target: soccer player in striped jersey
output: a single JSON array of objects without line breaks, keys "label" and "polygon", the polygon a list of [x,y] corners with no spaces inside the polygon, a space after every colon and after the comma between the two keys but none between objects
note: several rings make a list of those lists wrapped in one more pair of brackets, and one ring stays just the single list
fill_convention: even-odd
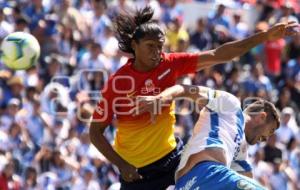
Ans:
[{"label": "soccer player in striped jersey", "polygon": [[252,145],[265,140],[274,133],[279,126],[279,116],[274,105],[267,101],[261,99],[257,99],[252,103],[248,105],[246,109],[242,111],[240,101],[233,95],[224,91],[213,90],[209,88],[198,86],[176,85],[167,89],[157,96],[149,97],[143,97],[135,111],[139,114],[149,110],[155,115],[153,107],[160,107],[159,105],[164,105],[171,100],[184,97],[194,101],[200,108],[199,118],[193,130],[192,136],[189,140],[182,154],[181,160],[178,168],[176,174],[177,181],[176,186],[176,190],[201,189],[208,189],[212,190],[223,189],[265,189],[248,177],[252,177],[251,167],[247,161],[247,148],[248,144]]}]

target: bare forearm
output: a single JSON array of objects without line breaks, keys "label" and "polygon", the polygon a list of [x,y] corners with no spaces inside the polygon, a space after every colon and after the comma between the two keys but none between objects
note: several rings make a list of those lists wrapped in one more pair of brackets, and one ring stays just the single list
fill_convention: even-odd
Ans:
[{"label": "bare forearm", "polygon": [[95,125],[97,124],[92,124],[90,128],[90,139],[92,143],[107,159],[118,167],[118,168],[123,167],[121,166],[128,163],[120,157],[114,150],[111,145],[108,141],[103,134],[103,133],[102,129],[97,126]]},{"label": "bare forearm", "polygon": [[168,100],[173,100],[177,97],[183,96],[185,94],[185,90],[183,86],[181,85],[177,85],[170,87],[166,89],[158,95],[163,99]]},{"label": "bare forearm", "polygon": [[224,60],[230,60],[236,57],[240,56],[244,54],[254,47],[263,42],[266,41],[267,37],[265,32],[261,32],[256,34],[245,39],[231,42],[229,42],[223,45],[216,49],[216,54],[221,54],[223,57],[224,55]]},{"label": "bare forearm", "polygon": [[200,86],[184,85],[175,85],[163,91],[159,96],[164,100],[174,100],[175,98],[182,97],[191,99],[196,102],[198,103],[205,104],[208,102],[207,91],[210,89],[205,87]]},{"label": "bare forearm", "polygon": [[199,58],[197,66],[198,71],[205,68],[213,66],[220,63],[224,63],[231,60],[236,57],[244,54],[252,48],[263,42],[268,41],[266,40],[273,41],[283,38],[287,36],[291,36],[299,34],[299,24],[292,22],[287,23],[279,23],[273,26],[266,31],[255,34],[245,39],[226,43],[216,49],[203,52],[199,53]]},{"label": "bare forearm", "polygon": [[261,32],[259,33],[258,33],[245,39],[231,42],[226,43],[223,45],[217,48],[215,51],[216,56],[220,58],[221,60],[228,61],[233,59],[234,58],[242,55],[249,51],[250,49],[265,41],[266,41],[267,37],[265,32]]},{"label": "bare forearm", "polygon": [[248,38],[242,40],[230,42],[226,43],[219,47],[213,50],[211,50],[199,53],[199,60],[197,65],[197,69],[198,71],[221,63],[226,63],[226,62],[231,60],[236,57],[240,56],[244,54],[252,48],[263,42],[267,39],[265,31],[254,35]]}]

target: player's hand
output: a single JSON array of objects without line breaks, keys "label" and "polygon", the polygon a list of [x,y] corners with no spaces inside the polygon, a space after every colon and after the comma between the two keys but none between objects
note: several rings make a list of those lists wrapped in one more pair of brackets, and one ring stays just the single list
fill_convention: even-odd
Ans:
[{"label": "player's hand", "polygon": [[136,99],[134,108],[131,110],[133,115],[134,116],[149,112],[150,116],[151,123],[155,123],[157,115],[161,114],[162,110],[163,107],[168,106],[172,103],[172,99],[171,99],[167,97],[162,97],[158,95],[156,96],[137,96]]},{"label": "player's hand", "polygon": [[135,109],[133,114],[135,115],[139,115],[147,112],[155,114],[157,114],[157,109],[159,101],[159,98],[155,96],[137,96],[136,99],[135,105]]},{"label": "player's hand", "polygon": [[138,172],[137,168],[136,168],[133,166],[129,164],[126,164],[120,167],[119,168],[123,181],[124,180],[128,182],[130,182],[142,179],[142,177]]},{"label": "player's hand", "polygon": [[155,96],[137,96],[136,99],[135,106],[133,109],[133,116],[140,115],[147,112],[151,115],[150,116],[151,123],[155,123],[156,119],[156,116],[160,113],[159,106],[159,97]]},{"label": "player's hand", "polygon": [[293,36],[299,34],[300,34],[300,27],[298,23],[294,22],[289,22],[287,23],[279,23],[270,28],[267,32],[267,39],[271,41],[277,40],[284,37],[289,36]]}]

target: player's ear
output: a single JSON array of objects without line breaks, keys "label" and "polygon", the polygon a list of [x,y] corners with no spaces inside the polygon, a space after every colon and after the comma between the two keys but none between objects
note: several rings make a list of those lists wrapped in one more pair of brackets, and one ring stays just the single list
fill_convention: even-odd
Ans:
[{"label": "player's ear", "polygon": [[259,115],[260,120],[265,122],[265,121],[267,117],[267,113],[263,111],[264,112],[260,112]]},{"label": "player's ear", "polygon": [[255,124],[260,125],[265,123],[266,117],[267,116],[266,112],[260,112],[258,113],[253,115],[253,120]]},{"label": "player's ear", "polygon": [[131,41],[131,46],[134,51],[135,51],[135,50],[137,46],[137,42],[134,40]]}]

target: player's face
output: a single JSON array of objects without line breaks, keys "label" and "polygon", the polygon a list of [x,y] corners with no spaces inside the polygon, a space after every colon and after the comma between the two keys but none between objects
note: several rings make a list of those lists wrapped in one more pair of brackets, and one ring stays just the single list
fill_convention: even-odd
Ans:
[{"label": "player's face", "polygon": [[275,121],[269,122],[266,121],[266,117],[261,117],[258,115],[259,116],[254,116],[253,119],[254,120],[250,130],[246,134],[246,139],[248,143],[248,144],[253,145],[259,142],[263,142],[267,140],[270,136],[272,136],[277,128],[277,125]]},{"label": "player's face", "polygon": [[150,70],[152,69],[160,63],[161,57],[162,49],[164,41],[163,39],[150,39],[144,38],[146,39],[142,39],[137,42],[134,41],[133,44],[133,48],[135,52],[135,56],[137,63],[138,64],[144,68],[146,70]]}]

